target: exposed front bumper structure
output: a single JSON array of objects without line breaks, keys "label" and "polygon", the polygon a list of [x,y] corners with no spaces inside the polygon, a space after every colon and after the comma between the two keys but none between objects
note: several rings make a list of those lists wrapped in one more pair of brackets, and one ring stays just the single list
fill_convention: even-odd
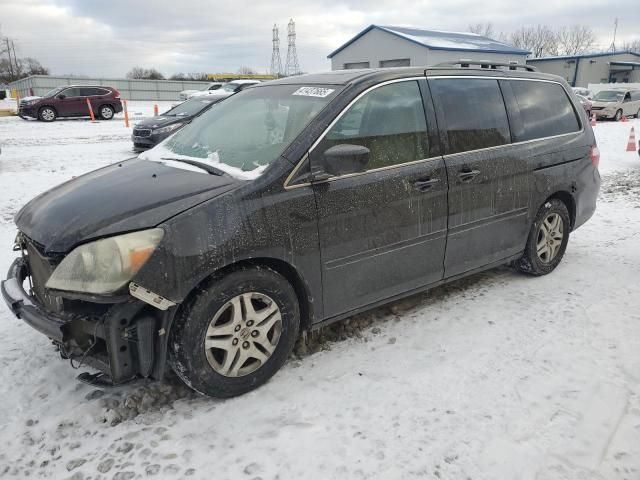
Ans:
[{"label": "exposed front bumper structure", "polygon": [[56,313],[46,310],[38,300],[24,289],[23,285],[29,274],[29,264],[22,258],[17,258],[11,266],[6,279],[0,286],[3,298],[15,316],[48,337],[58,346],[63,357],[79,361],[98,370],[107,376],[109,383],[119,384],[141,377],[163,378],[165,371],[168,334],[176,308],[161,311],[133,298],[129,301],[108,305],[94,304],[96,312],[92,313],[91,303],[85,302],[75,311]]}]

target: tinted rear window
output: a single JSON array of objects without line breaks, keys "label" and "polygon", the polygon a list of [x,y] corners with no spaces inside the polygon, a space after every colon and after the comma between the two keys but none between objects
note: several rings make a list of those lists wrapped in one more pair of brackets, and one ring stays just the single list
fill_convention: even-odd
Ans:
[{"label": "tinted rear window", "polygon": [[532,81],[510,81],[518,105],[523,126],[523,130],[516,135],[516,141],[524,141],[579,131],[580,127],[575,110],[563,87],[559,84],[555,83]]},{"label": "tinted rear window", "polygon": [[445,118],[446,122],[449,147],[448,153],[455,153],[503,145],[510,142],[510,131],[505,106],[497,80],[489,79],[434,79],[431,83],[434,100],[438,106],[439,114]]}]

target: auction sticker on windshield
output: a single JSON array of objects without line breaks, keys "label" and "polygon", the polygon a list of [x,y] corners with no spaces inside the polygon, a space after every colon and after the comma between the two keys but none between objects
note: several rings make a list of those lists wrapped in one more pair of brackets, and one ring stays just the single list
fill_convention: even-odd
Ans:
[{"label": "auction sticker on windshield", "polygon": [[317,87],[301,87],[291,95],[307,96],[318,97],[324,98],[331,94],[335,90],[333,89]]}]

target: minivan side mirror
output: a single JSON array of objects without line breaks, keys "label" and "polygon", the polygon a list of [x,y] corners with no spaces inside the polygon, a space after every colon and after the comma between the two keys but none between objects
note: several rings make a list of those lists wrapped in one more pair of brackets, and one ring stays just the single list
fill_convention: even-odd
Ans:
[{"label": "minivan side mirror", "polygon": [[62,100],[66,98],[66,95],[62,94],[60,94],[56,97],[61,100]]},{"label": "minivan side mirror", "polygon": [[311,163],[311,171],[313,180],[318,181],[325,180],[333,176],[338,176],[351,174],[365,171],[369,161],[370,151],[368,148],[360,145],[344,144],[339,144],[329,148],[320,155],[315,156]]}]

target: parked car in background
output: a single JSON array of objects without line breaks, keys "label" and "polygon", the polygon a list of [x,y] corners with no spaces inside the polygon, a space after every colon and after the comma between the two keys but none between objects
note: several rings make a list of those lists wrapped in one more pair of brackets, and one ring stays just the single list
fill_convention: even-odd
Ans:
[{"label": "parked car in background", "polygon": [[258,80],[234,80],[227,83],[219,89],[212,91],[202,92],[202,95],[205,96],[219,98],[225,98],[234,94],[248,87],[262,83]]},{"label": "parked car in background", "polygon": [[586,88],[580,87],[572,87],[572,89],[576,95],[580,95],[586,97],[587,99],[591,99],[592,95],[591,91]]},{"label": "parked car in background", "polygon": [[592,102],[592,109],[595,113],[597,118],[607,118],[619,121],[623,115],[628,117],[635,116],[640,118],[640,90],[621,87],[598,91],[593,97]]},{"label": "parked car in background", "polygon": [[205,111],[221,99],[204,97],[205,98],[192,98],[172,108],[161,115],[149,118],[137,123],[134,127],[132,132],[133,150],[139,152],[145,150],[154,146],[182,127],[189,123],[192,119]]},{"label": "parked car in background", "polygon": [[193,390],[224,398],[242,394],[264,384],[287,360],[300,331],[311,330],[388,302],[500,265],[512,264],[521,272],[537,276],[551,273],[562,260],[571,234],[594,214],[600,183],[599,154],[592,129],[567,83],[558,76],[514,70],[511,64],[482,64],[482,68],[404,68],[342,71],[291,77],[251,87],[214,106],[159,145],[139,156],[75,178],[35,198],[17,213],[16,257],[0,290],[15,315],[53,340],[64,358],[79,359],[103,373],[85,380],[114,385],[138,378],[162,378],[168,364]]},{"label": "parked car in background", "polygon": [[586,112],[588,117],[591,118],[592,114],[592,103],[587,97],[577,94],[576,95],[585,111]]},{"label": "parked car in background", "polygon": [[225,82],[212,82],[205,87],[201,89],[192,89],[184,90],[179,93],[179,98],[182,100],[186,100],[195,94],[197,94],[209,91],[213,91],[217,90],[223,86]]},{"label": "parked car in background", "polygon": [[87,103],[88,99],[96,117],[105,120],[111,120],[116,113],[122,112],[122,105],[119,92],[114,88],[106,86],[73,85],[57,87],[41,97],[28,97],[21,100],[19,104],[18,115],[22,118],[36,118],[41,121],[50,122],[60,117],[86,117],[90,115]]}]

